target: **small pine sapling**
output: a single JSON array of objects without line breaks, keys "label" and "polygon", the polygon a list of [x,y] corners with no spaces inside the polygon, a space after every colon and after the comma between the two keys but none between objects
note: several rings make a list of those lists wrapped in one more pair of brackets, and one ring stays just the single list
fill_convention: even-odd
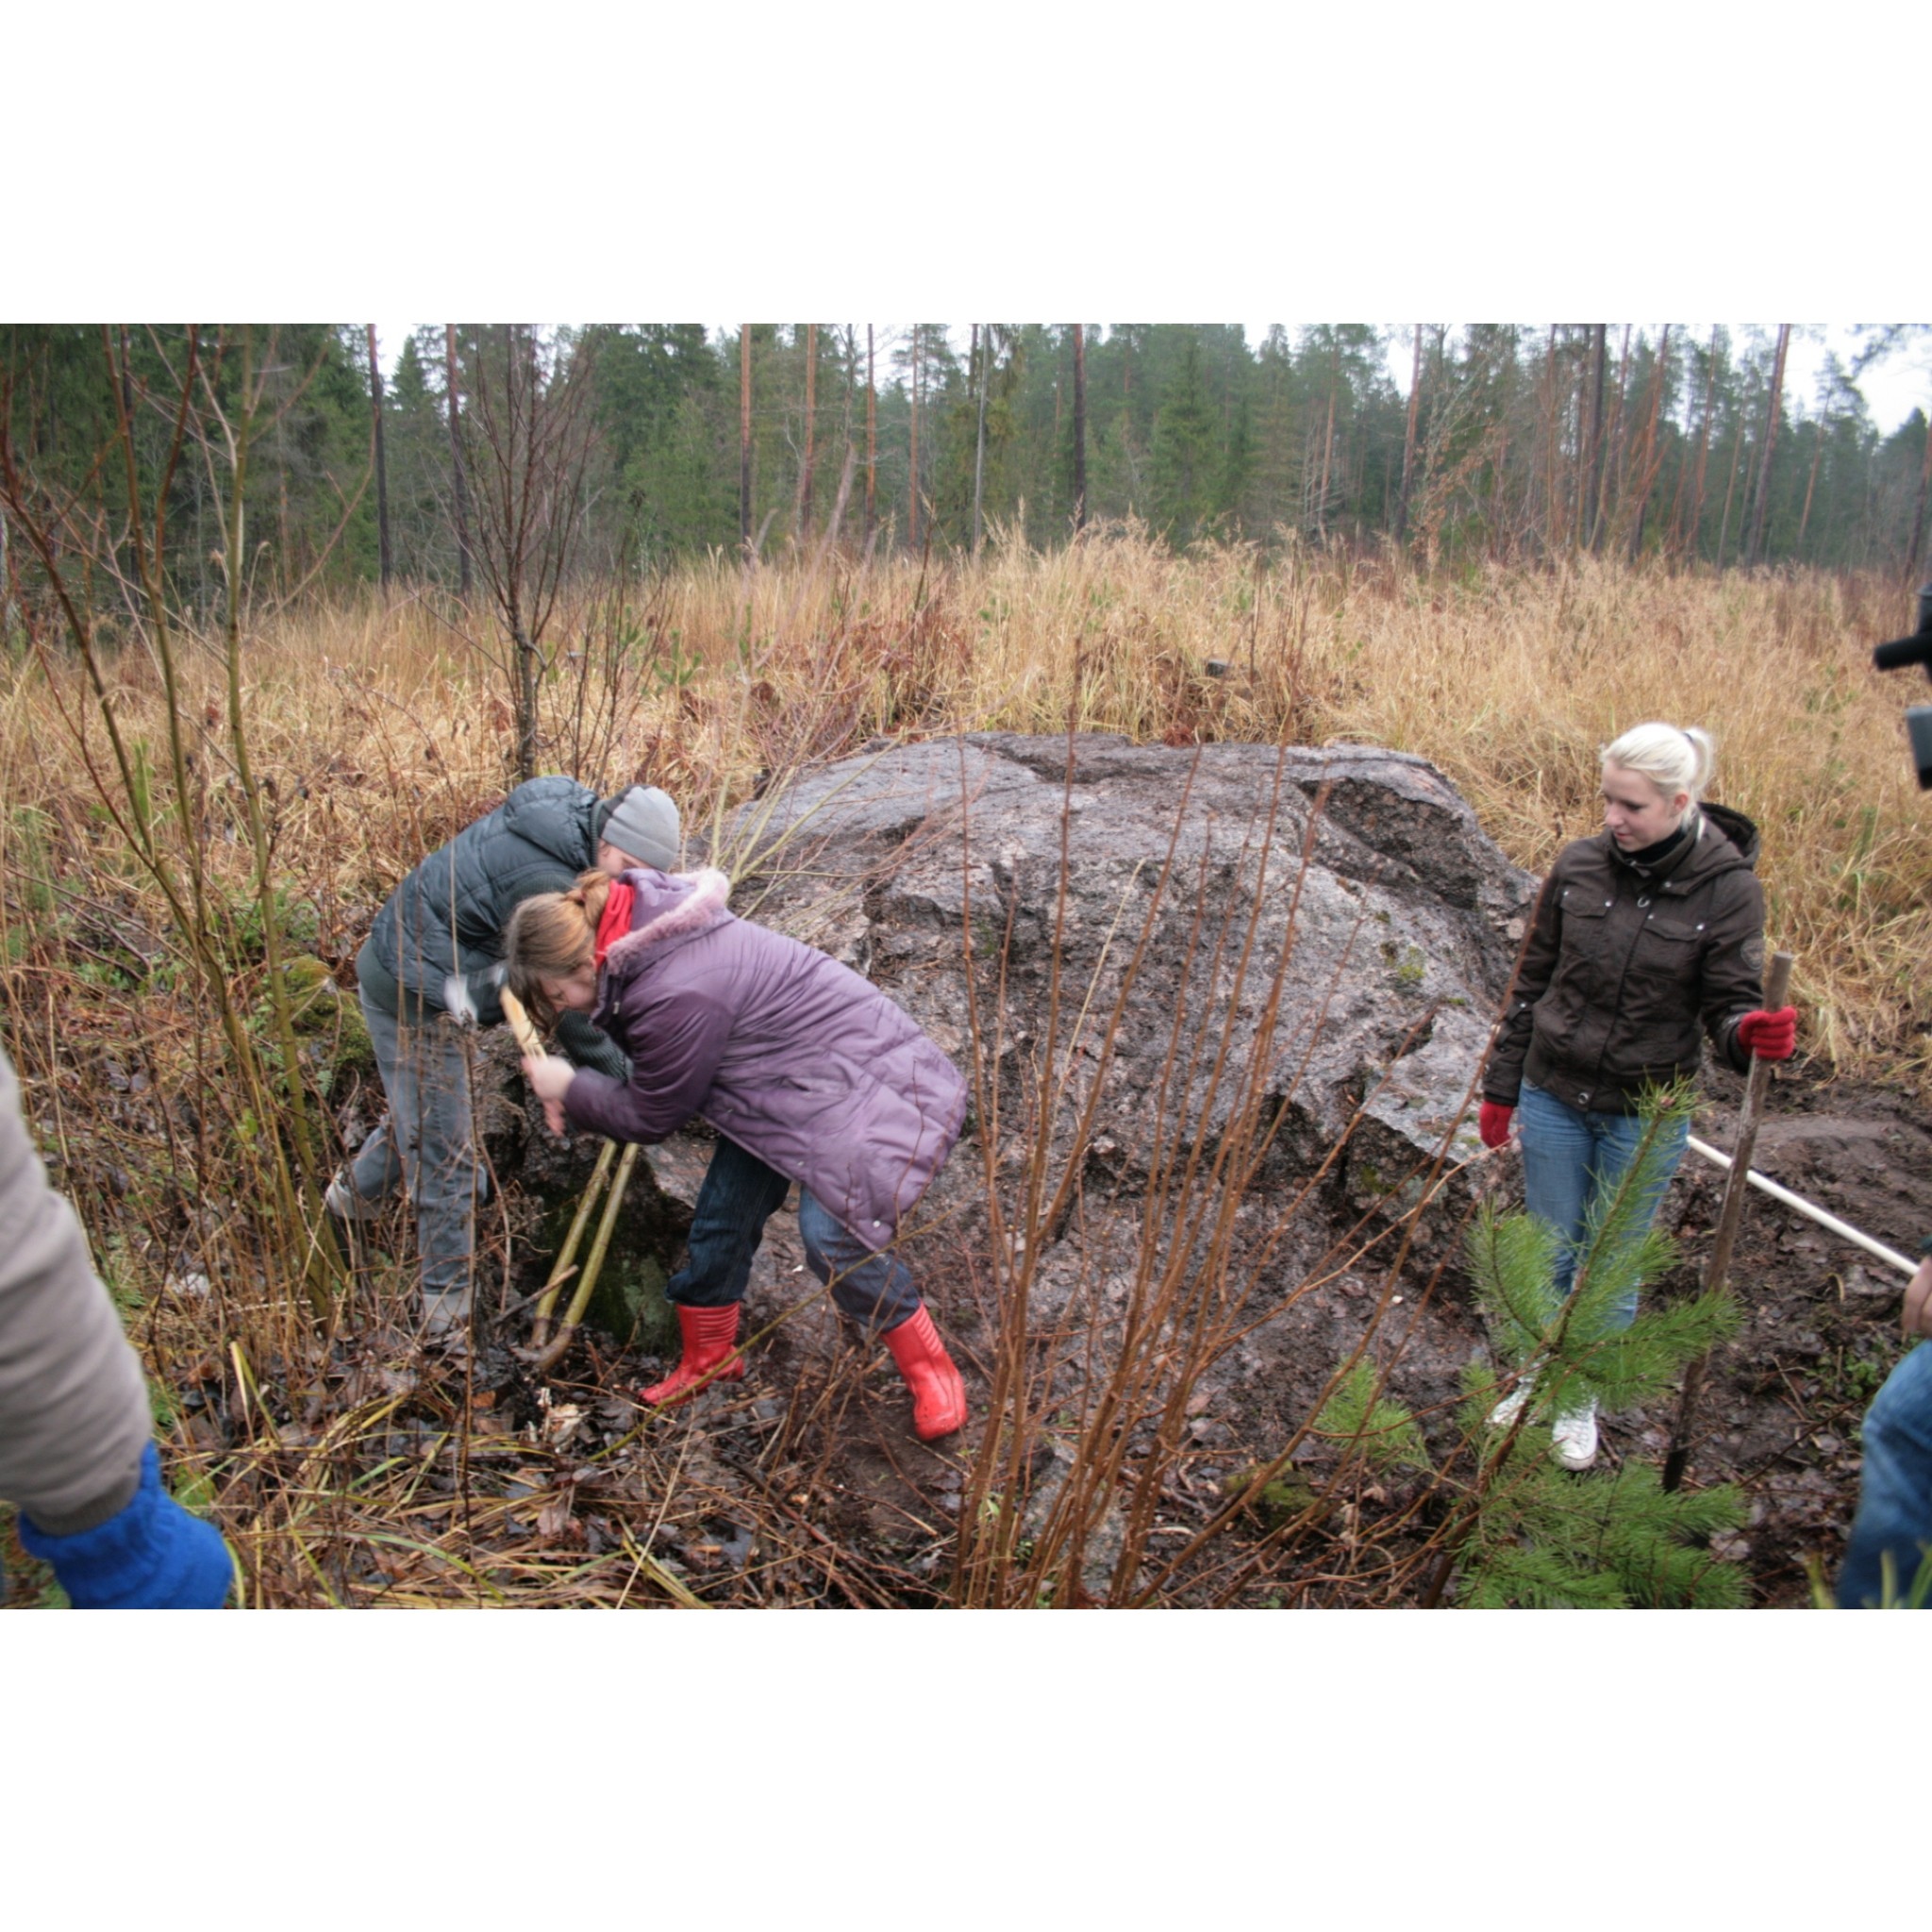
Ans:
[{"label": "small pine sapling", "polygon": [[1314,1433],[1338,1444],[1344,1458],[1357,1448],[1372,1467],[1383,1472],[1407,1467],[1425,1471],[1433,1467],[1419,1425],[1408,1408],[1397,1400],[1378,1395],[1376,1367],[1365,1358],[1355,1363],[1324,1406],[1314,1423]]},{"label": "small pine sapling", "polygon": [[1524,1417],[1556,1416],[1591,1400],[1611,1414],[1656,1400],[1700,1350],[1735,1332],[1740,1316],[1727,1293],[1699,1294],[1627,1321],[1641,1287],[1673,1264],[1675,1244],[1652,1224],[1669,1142],[1691,1111],[1694,1096],[1689,1088],[1646,1094],[1639,1110],[1642,1130],[1637,1153],[1615,1189],[1592,1207],[1578,1244],[1571,1293],[1559,1303],[1554,1285],[1559,1233],[1528,1214],[1499,1215],[1486,1203],[1469,1237],[1468,1256],[1477,1298],[1490,1321],[1499,1352],[1517,1375],[1534,1374],[1535,1397]]},{"label": "small pine sapling", "polygon": [[1459,1420],[1480,1472],[1459,1528],[1460,1602],[1470,1606],[1726,1607],[1744,1601],[1743,1573],[1700,1547],[1711,1535],[1742,1523],[1746,1507],[1734,1487],[1667,1494],[1656,1471],[1637,1465],[1578,1476],[1548,1461],[1545,1442],[1528,1427],[1592,1400],[1607,1413],[1637,1407],[1663,1397],[1684,1366],[1736,1331],[1741,1317],[1728,1291],[1701,1293],[1642,1311],[1623,1327],[1616,1324],[1641,1287],[1672,1262],[1674,1245],[1650,1224],[1669,1132],[1689,1114],[1692,1096],[1683,1091],[1645,1096],[1639,1151],[1616,1190],[1591,1212],[1578,1249],[1572,1293],[1559,1304],[1553,1285],[1558,1233],[1527,1214],[1501,1216],[1486,1206],[1470,1236],[1468,1253],[1477,1296],[1491,1323],[1499,1352],[1517,1374],[1534,1376],[1532,1396],[1505,1431],[1489,1427],[1499,1380],[1478,1367],[1468,1372]]}]

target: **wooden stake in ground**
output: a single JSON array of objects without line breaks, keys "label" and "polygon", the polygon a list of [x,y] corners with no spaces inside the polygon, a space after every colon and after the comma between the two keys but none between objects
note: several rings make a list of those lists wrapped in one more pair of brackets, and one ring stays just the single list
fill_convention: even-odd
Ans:
[{"label": "wooden stake in ground", "polygon": [[[541,1346],[532,1364],[541,1374],[555,1366],[571,1344],[587,1309],[608,1250],[641,1146],[634,1141],[625,1147],[603,1207],[601,1219],[587,1260],[561,1324],[546,1344]],[[596,1191],[598,1175],[594,1174],[574,1225],[574,1232],[580,1233]],[[558,1288],[569,1270],[570,1250],[568,1246],[552,1276]],[[607,1141],[600,1160],[600,1173],[615,1143]],[[556,1288],[546,1291],[546,1302],[554,1303]],[[540,1316],[547,1314],[547,1307],[540,1307]]]},{"label": "wooden stake in ground", "polygon": [[[607,1139],[536,1308],[532,1337],[534,1365],[541,1374],[554,1366],[570,1345],[587,1309],[617,1221],[639,1149],[636,1142],[626,1146],[603,1208],[597,1232],[562,1324],[552,1337],[549,1323],[561,1288],[574,1273],[576,1250],[611,1170],[616,1143]],[[543,1047],[518,996],[505,989],[499,998],[520,1052],[529,1058],[542,1057]]]},{"label": "wooden stake in ground", "polygon": [[[1747,1178],[1764,1092],[1770,1081],[1771,1061],[1754,1058],[1749,1071],[1744,1100],[1740,1109],[1737,1140],[1716,1234],[1703,1286],[1711,1292],[1724,1286],[1748,1188]],[[1686,1370],[1672,1442],[1666,1459],[1661,1487],[1668,1492],[1679,1488],[1688,1463],[1694,1412],[1708,1362],[1708,1353],[1690,1363]],[[1786,1004],[1794,956],[1781,951],[1773,957],[1766,981],[1765,1009],[1774,1011]]]}]

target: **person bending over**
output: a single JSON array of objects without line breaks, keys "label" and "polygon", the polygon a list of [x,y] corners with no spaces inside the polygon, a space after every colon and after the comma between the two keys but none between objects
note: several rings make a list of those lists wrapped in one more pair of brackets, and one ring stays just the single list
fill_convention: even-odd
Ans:
[{"label": "person bending over", "polygon": [[536,895],[516,908],[505,937],[509,986],[542,1019],[585,1012],[631,1057],[627,1081],[546,1056],[523,1062],[556,1132],[568,1122],[620,1141],[656,1143],[698,1115],[717,1129],[718,1141],[694,1209],[688,1261],[667,1286],[681,1328],[682,1358],[673,1374],[641,1393],[649,1404],[677,1403],[708,1380],[741,1377],[744,1363],[736,1347],[741,1305],[766,1221],[798,1182],[799,1225],[808,1263],[848,1322],[887,1344],[912,1393],[915,1433],[927,1441],[958,1429],[967,1416],[963,1385],[894,1241],[903,1221],[946,1158],[962,1123],[967,1093],[959,1073],[907,1013],[858,974],[816,949],[732,915],[725,874],[711,869],[683,875],[645,867],[611,878],[589,873],[569,892]]},{"label": "person bending over", "polygon": [[[465,1027],[501,1023],[502,932],[513,908],[529,895],[566,889],[589,867],[614,875],[631,863],[671,867],[677,861],[680,828],[675,804],[657,788],[635,786],[608,800],[567,777],[552,774],[522,784],[497,808],[421,861],[401,882],[378,913],[358,960],[358,990],[390,1111],[326,1191],[325,1207],[345,1230],[376,1218],[384,1199],[405,1185],[416,1217],[424,1326],[431,1337],[455,1345],[468,1335],[473,1303],[476,1209],[488,1196],[488,1175],[475,1146]],[[572,1059],[623,1076],[624,1058],[608,1040],[574,1014],[558,1033]]]}]

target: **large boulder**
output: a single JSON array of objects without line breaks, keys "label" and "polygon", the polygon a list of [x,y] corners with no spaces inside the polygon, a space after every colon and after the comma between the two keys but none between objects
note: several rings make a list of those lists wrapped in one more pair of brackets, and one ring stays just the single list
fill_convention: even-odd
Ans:
[{"label": "large boulder", "polygon": [[[982,1110],[998,1102],[1001,1133],[1068,1141],[1092,1100],[1079,1157],[1131,1191],[1184,1140],[1214,1149],[1233,1127],[1261,1174],[1277,1183],[1315,1172],[1363,1208],[1411,1205],[1433,1171],[1464,1162],[1478,1147],[1467,1097],[1533,901],[1534,880],[1507,862],[1443,776],[1417,756],[1357,747],[1314,750],[1232,742],[1181,751],[1108,737],[975,736],[890,747],[808,774],[740,821],[760,854],[734,906],[833,953],[885,986],[964,1067],[979,1058]],[[1035,1106],[1049,1042],[1053,1052],[1051,1124]]]}]

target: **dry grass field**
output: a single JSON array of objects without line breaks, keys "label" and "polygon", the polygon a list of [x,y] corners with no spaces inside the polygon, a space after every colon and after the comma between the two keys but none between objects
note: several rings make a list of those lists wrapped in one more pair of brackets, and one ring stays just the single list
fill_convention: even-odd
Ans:
[{"label": "dry grass field", "polygon": [[[1889,582],[1795,572],[1674,575],[1597,563],[1429,580],[1392,558],[1208,548],[1177,557],[1135,530],[1109,530],[1052,557],[994,541],[978,563],[798,558],[748,571],[724,558],[568,603],[547,633],[541,765],[606,788],[643,776],[681,798],[690,823],[719,824],[770,777],[886,737],[980,729],[1119,732],[1141,741],[1366,741],[1423,754],[1446,773],[1512,859],[1540,871],[1565,840],[1594,829],[1598,746],[1643,718],[1706,725],[1719,741],[1718,797],[1758,822],[1772,943],[1795,952],[1802,1051],[1817,1071],[1932,1092],[1924,962],[1932,934],[1932,809],[1915,790],[1899,718],[1913,684],[1871,671],[1870,646],[1907,626],[1907,597]],[[178,629],[165,658],[138,624],[98,633],[92,676],[57,627],[0,667],[0,803],[7,827],[0,954],[6,1036],[33,1115],[147,1358],[178,1466],[216,1506],[258,1603],[349,1600],[314,1549],[348,1534],[443,1552],[450,1590],[401,1588],[395,1601],[460,1600],[482,1518],[421,1525],[407,1391],[386,1365],[408,1348],[366,1290],[330,1307],[299,1212],[336,1150],[326,1104],[290,1126],[271,966],[282,954],[313,954],[343,978],[377,905],[417,858],[499,799],[515,775],[510,683],[491,620],[431,592],[244,615],[232,666],[220,637]],[[608,1558],[503,1556],[490,1595],[539,1601],[663,1600],[685,1587],[652,1568],[645,1537]],[[182,1203],[156,1176],[185,1164],[227,1181],[188,1208],[198,1262],[186,1290]],[[367,1344],[325,1401],[316,1328]],[[175,1407],[171,1390],[225,1388],[221,1429]],[[326,1102],[328,1039],[305,1035],[311,1101]]]}]

